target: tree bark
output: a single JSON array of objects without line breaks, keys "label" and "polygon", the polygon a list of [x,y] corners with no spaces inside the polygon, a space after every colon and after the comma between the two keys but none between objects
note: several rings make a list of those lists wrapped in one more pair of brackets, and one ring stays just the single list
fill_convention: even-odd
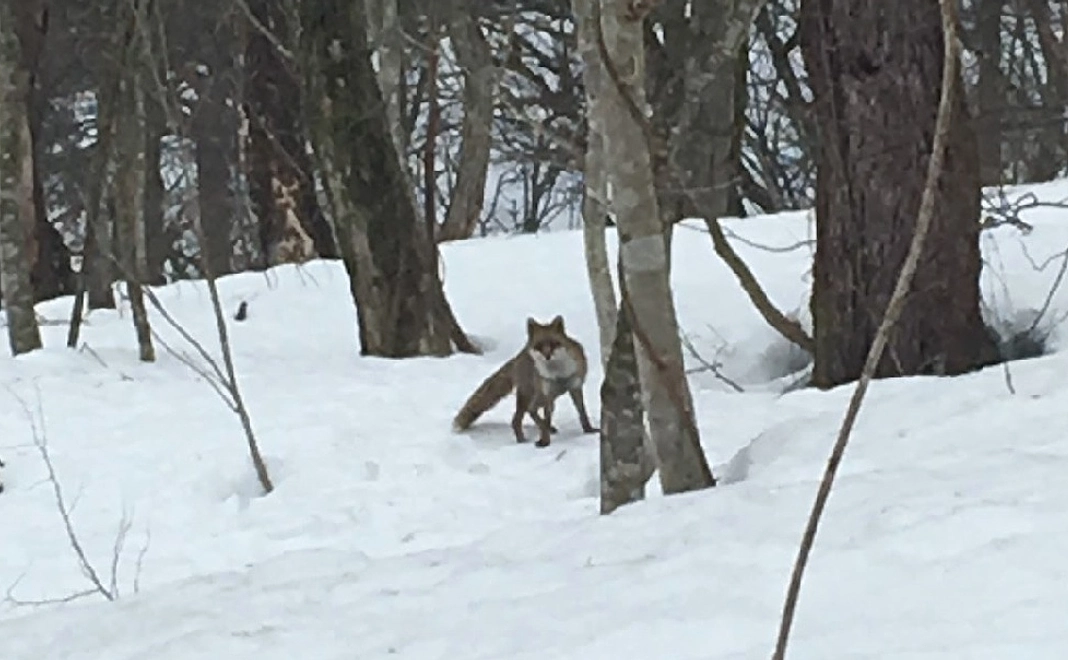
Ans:
[{"label": "tree bark", "polygon": [[20,2],[0,2],[0,95],[0,230],[0,283],[8,329],[9,346],[13,356],[26,353],[43,347],[34,309],[34,294],[31,278],[32,231],[36,216],[33,191],[34,177],[33,143],[30,126],[30,113],[32,94],[32,74],[23,55],[25,49],[16,25],[24,20],[43,22],[45,6],[41,1],[20,0]]},{"label": "tree bark", "polygon": [[[38,131],[34,130],[34,125],[40,122],[31,116],[31,140],[34,153],[33,188],[34,215],[33,222],[33,233],[36,252],[32,259],[31,278],[37,302],[48,300],[73,293],[75,288],[75,280],[71,262],[71,253],[64,240],[62,235],[50,221],[46,205],[41,170]],[[41,109],[39,103],[33,103],[34,113],[39,113]]]},{"label": "tree bark", "polygon": [[[81,276],[83,280],[77,293],[68,336],[68,348],[76,348],[82,317],[83,307],[86,303],[89,309],[116,309],[116,301],[113,287],[116,271],[114,243],[114,206],[108,174],[113,161],[116,105],[118,101],[118,83],[122,75],[118,65],[113,65],[106,79],[97,85],[97,138],[92,157],[86,213],[86,232],[84,244]],[[112,52],[120,61],[125,35],[121,29],[117,29]]]},{"label": "tree bark", "polygon": [[228,19],[221,10],[224,4],[219,4],[220,11],[204,11],[205,28],[217,34],[205,41],[200,53],[201,63],[208,72],[198,78],[198,100],[193,110],[190,135],[196,143],[196,159],[199,211],[207,245],[200,245],[201,256],[214,276],[219,277],[233,272],[234,243],[233,238],[234,228],[241,211],[240,189],[237,179],[239,117],[236,105],[238,99],[236,79],[239,70],[234,46],[235,36]]},{"label": "tree bark", "polygon": [[600,460],[601,487],[600,492],[600,512],[607,515],[621,506],[644,499],[645,485],[655,468],[653,457],[649,454],[638,362],[627,312],[628,305],[624,304],[617,314],[617,326],[601,389]]},{"label": "tree bark", "polygon": [[1001,24],[1002,0],[985,0],[977,6],[979,49],[978,58],[977,105],[976,130],[984,135],[984,139],[979,141],[980,179],[983,185],[999,185],[1002,181],[1002,116],[1006,108],[1004,80],[1000,66],[1002,55]]},{"label": "tree bark", "polygon": [[467,7],[459,7],[452,16],[447,30],[464,78],[463,105],[463,120],[461,128],[461,149],[454,187],[444,221],[438,231],[437,241],[444,241],[464,239],[472,236],[481,218],[491,153],[494,98],[497,76],[491,48],[475,18]]},{"label": "tree bark", "polygon": [[605,0],[601,17],[606,70],[613,82],[605,85],[605,129],[612,208],[615,212],[629,317],[639,349],[639,371],[651,440],[655,448],[663,493],[670,494],[713,486],[715,482],[700,444],[691,396],[685,374],[678,326],[669,281],[668,245],[658,209],[648,138],[649,130],[640,109],[645,107],[642,17],[634,17],[631,0]]},{"label": "tree bark", "polygon": [[602,367],[607,369],[617,330],[617,305],[606,241],[606,223],[608,212],[608,183],[606,167],[604,97],[605,73],[598,49],[597,0],[572,0],[573,12],[577,22],[578,49],[583,65],[587,143],[583,167],[583,190],[582,205],[583,235],[587,273],[599,330],[599,351]]},{"label": "tree bark", "polygon": [[404,129],[405,125],[401,120],[401,104],[403,65],[403,36],[399,23],[398,0],[364,0],[366,12],[365,24],[371,52],[377,53],[379,61],[377,78],[386,107],[386,113],[393,142],[397,149],[402,167],[407,175],[409,171],[407,157],[409,136]]},{"label": "tree bark", "polygon": [[[264,265],[303,261],[316,256],[332,259],[339,257],[333,232],[317,201],[310,159],[305,150],[307,136],[299,103],[300,85],[292,64],[286,62],[270,39],[257,30],[250,30],[245,53],[248,76],[244,110],[249,119],[248,155],[250,196],[254,213],[259,222],[261,249],[267,260]],[[249,3],[253,16],[285,43],[292,28],[288,15],[279,3],[266,0],[253,0]]]},{"label": "tree bark", "polygon": [[18,54],[21,70],[28,76],[26,105],[27,119],[30,129],[32,148],[31,156],[33,172],[32,202],[34,214],[29,220],[31,235],[28,254],[35,300],[40,302],[73,292],[74,282],[69,251],[61,235],[51,223],[46,209],[40,159],[42,134],[47,103],[40,81],[49,29],[49,2],[45,0],[32,0],[28,2],[14,3],[13,22],[19,50]]},{"label": "tree bark", "polygon": [[120,87],[118,107],[122,113],[115,125],[115,148],[120,157],[116,159],[115,190],[116,222],[118,229],[118,255],[127,289],[141,361],[150,362],[155,361],[155,354],[142,286],[147,268],[144,211],[146,172],[146,124],[144,92],[140,82],[137,57],[141,51],[135,47],[138,37],[131,34],[131,43],[128,47],[128,59]]},{"label": "tree bark", "polygon": [[165,186],[161,169],[162,147],[161,140],[166,133],[166,113],[159,100],[154,98],[152,94],[145,94],[145,163],[144,218],[143,223],[145,235],[145,283],[158,286],[166,283],[165,267],[169,253],[172,248],[170,237],[166,230],[164,215]]},{"label": "tree bark", "polygon": [[[113,218],[114,205],[110,193],[103,200],[101,196],[97,198],[104,205],[94,214],[87,214],[87,219],[94,227],[92,239],[86,241],[86,251],[83,267],[86,273],[87,299],[89,309],[116,309],[116,302],[113,287],[116,277],[116,269],[112,257],[115,253],[114,243],[115,225]],[[101,173],[102,181],[94,185],[104,186],[106,174]]]},{"label": "tree bark", "polygon": [[313,146],[331,206],[343,262],[350,277],[350,288],[356,305],[361,354],[388,357],[449,354],[454,347],[473,349],[452,317],[435,264],[436,248],[420,217],[391,133],[383,98],[370,61],[364,4],[328,0],[300,4],[303,66]]},{"label": "tree bark", "polygon": [[[921,197],[937,111],[943,59],[943,37],[937,0],[901,0],[891,13],[877,0],[806,0],[802,3],[800,31],[821,133],[816,207],[817,229],[812,308],[815,331],[814,385],[829,388],[858,378],[907,251]],[[996,345],[983,323],[979,306],[979,243],[980,179],[976,139],[968,120],[962,94],[957,94],[944,171],[939,181],[935,218],[908,303],[875,375],[960,374],[994,362],[999,357]]]},{"label": "tree bark", "polygon": [[673,206],[678,209],[672,220],[697,213],[710,222],[730,212],[741,164],[741,154],[736,145],[739,98],[735,98],[738,59],[754,19],[765,0],[721,1],[695,3],[681,72],[681,100],[670,138],[670,165],[674,180],[669,184],[683,199]]}]

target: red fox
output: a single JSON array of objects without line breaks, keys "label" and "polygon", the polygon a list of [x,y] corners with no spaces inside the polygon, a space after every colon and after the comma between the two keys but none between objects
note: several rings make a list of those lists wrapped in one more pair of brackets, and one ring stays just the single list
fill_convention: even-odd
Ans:
[{"label": "red fox", "polygon": [[584,349],[579,342],[566,334],[563,317],[558,315],[547,325],[540,324],[532,318],[527,319],[527,344],[517,355],[506,362],[483,382],[467,400],[454,419],[453,426],[457,432],[469,428],[477,418],[500,402],[514,389],[516,404],[511,424],[517,442],[522,443],[526,440],[522,430],[523,415],[528,415],[537,424],[540,434],[535,446],[544,447],[550,445],[550,434],[558,430],[551,424],[556,398],[567,391],[577,411],[584,433],[595,433],[600,430],[591,424],[584,403],[583,388],[588,366]]}]

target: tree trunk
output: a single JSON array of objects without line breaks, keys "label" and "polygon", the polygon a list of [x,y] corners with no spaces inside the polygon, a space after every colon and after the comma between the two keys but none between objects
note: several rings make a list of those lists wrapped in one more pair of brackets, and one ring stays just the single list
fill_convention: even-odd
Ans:
[{"label": "tree trunk", "polygon": [[[95,215],[88,215],[88,221],[94,224],[92,241],[86,241],[86,258],[83,263],[87,279],[87,302],[89,310],[100,309],[116,309],[116,302],[113,287],[116,277],[116,269],[112,258],[115,254],[114,237],[115,233],[114,206],[111,194],[106,194],[106,199],[101,200],[103,205]],[[93,185],[107,185],[103,180]],[[102,179],[107,175],[101,174]]]},{"label": "tree trunk", "polygon": [[133,43],[128,46],[128,57],[119,92],[119,103],[116,109],[120,112],[115,127],[115,146],[118,157],[116,161],[115,188],[116,223],[118,228],[118,256],[126,283],[139,350],[140,361],[151,362],[156,359],[142,286],[147,268],[143,205],[145,197],[146,167],[146,122],[144,94],[137,65],[140,49],[135,46],[139,37],[131,34]]},{"label": "tree trunk", "polygon": [[[908,249],[923,188],[939,100],[943,54],[943,37],[937,0],[902,0],[891,13],[877,0],[803,0],[801,14],[802,49],[810,75],[821,134],[816,208],[817,235],[812,306],[815,334],[814,385],[829,388],[858,378]],[[923,374],[960,374],[994,362],[999,357],[995,343],[985,327],[979,309],[979,243],[980,179],[976,139],[967,117],[962,94],[958,94],[933,223],[909,300],[876,372],[876,377]]]},{"label": "tree trunk", "polygon": [[[245,111],[249,119],[249,136],[248,153],[250,196],[254,213],[259,222],[261,248],[267,259],[266,265],[302,261],[317,256],[333,259],[339,256],[333,232],[317,202],[310,160],[305,149],[306,133],[299,102],[300,86],[290,65],[283,60],[274,44],[258,30],[251,30],[247,39],[246,58],[248,81],[246,86]],[[252,0],[249,7],[261,23],[271,27],[274,34],[287,43],[292,26],[284,9],[279,3],[266,0]]]},{"label": "tree trunk", "polygon": [[49,220],[45,203],[41,167],[39,162],[40,144],[47,103],[38,81],[44,61],[44,51],[47,40],[49,3],[45,0],[32,0],[28,2],[14,3],[15,7],[13,24],[18,40],[20,68],[28,78],[26,108],[32,143],[31,161],[33,169],[32,206],[34,214],[29,220],[32,234],[29,244],[28,256],[35,300],[40,302],[73,292],[74,283],[69,251],[62,237]]},{"label": "tree trunk", "polygon": [[402,76],[404,72],[403,61],[403,50],[404,36],[400,29],[398,11],[398,0],[364,0],[366,33],[368,37],[370,50],[378,55],[379,62],[377,76],[382,95],[386,105],[386,113],[392,138],[398,151],[401,164],[405,174],[409,172],[407,153],[410,137],[404,129],[404,124],[401,119]]},{"label": "tree trunk", "polygon": [[[84,279],[85,297],[79,294],[68,340],[68,347],[75,348],[81,320],[81,310],[77,307],[86,301],[89,309],[116,309],[116,302],[113,284],[116,279],[114,236],[115,232],[113,195],[109,181],[109,174],[114,155],[115,119],[118,101],[118,86],[116,82],[121,75],[121,71],[111,71],[107,81],[100,84],[97,89],[97,121],[98,133],[92,160],[86,214],[87,228],[83,251],[82,271]],[[122,54],[116,50],[116,56]]]},{"label": "tree trunk", "polygon": [[361,354],[388,357],[407,357],[421,355],[445,355],[467,341],[452,317],[435,264],[436,248],[417,209],[391,133],[383,97],[372,67],[365,29],[367,24],[364,4],[328,0],[300,4],[303,63],[312,141],[331,207],[341,253],[350,279],[350,288],[356,305]]},{"label": "tree trunk", "polygon": [[604,107],[612,207],[615,211],[629,318],[639,349],[639,372],[652,443],[655,447],[663,493],[670,494],[713,486],[715,482],[700,445],[690,392],[685,374],[678,326],[669,281],[668,247],[657,204],[646,125],[640,108],[645,107],[642,20],[631,17],[631,0],[605,0],[601,18],[608,60],[605,67],[613,81],[605,86]]},{"label": "tree trunk", "polygon": [[238,66],[234,49],[235,38],[226,19],[218,12],[206,12],[205,20],[213,29],[222,32],[206,43],[201,52],[202,63],[208,72],[198,79],[198,100],[193,110],[190,135],[196,143],[196,159],[199,211],[207,245],[199,246],[202,258],[214,277],[219,277],[232,272],[234,251],[233,235],[241,210],[240,188],[237,178],[239,117],[236,105]]},{"label": "tree trunk", "polygon": [[617,325],[617,304],[606,243],[606,228],[608,193],[605,146],[605,120],[603,103],[605,75],[598,48],[597,11],[597,0],[572,0],[573,12],[577,22],[578,46],[584,69],[583,76],[585,103],[587,145],[583,168],[583,191],[582,204],[583,234],[587,272],[599,330],[599,351],[602,367],[607,369],[610,354],[614,351],[614,342]]},{"label": "tree trunk", "polygon": [[23,31],[17,29],[17,24],[29,20],[31,25],[43,21],[45,7],[42,1],[0,2],[0,95],[0,231],[0,283],[7,323],[10,349],[13,355],[23,354],[43,347],[34,309],[34,294],[31,278],[32,231],[36,216],[33,195],[34,173],[33,143],[30,127],[30,112],[33,78],[24,58],[25,45],[21,43]]},{"label": "tree trunk", "polygon": [[491,48],[477,22],[467,7],[460,7],[453,13],[448,31],[458,64],[464,72],[462,139],[457,174],[446,216],[437,236],[438,241],[458,240],[472,237],[482,215],[491,149],[496,69]]},{"label": "tree trunk", "polygon": [[61,234],[49,219],[44,194],[44,189],[40,171],[38,143],[35,132],[31,128],[31,139],[34,146],[34,165],[33,188],[34,209],[33,232],[36,249],[30,274],[37,302],[48,300],[73,293],[75,288],[74,274],[71,264],[71,254]]},{"label": "tree trunk", "polygon": [[617,326],[600,393],[601,402],[600,463],[601,486],[600,497],[600,513],[607,514],[624,505],[644,498],[646,484],[655,468],[653,458],[649,454],[638,362],[627,312],[627,302],[617,313]]},{"label": "tree trunk", "polygon": [[983,185],[998,185],[1002,183],[1002,117],[1006,108],[1004,80],[1000,66],[1002,55],[1001,24],[1002,0],[984,0],[977,5],[978,21],[979,58],[977,89],[978,96],[976,130],[985,137],[978,142],[980,166],[980,178]]},{"label": "tree trunk", "polygon": [[678,72],[682,77],[680,89],[682,99],[669,141],[671,177],[667,185],[673,190],[678,190],[684,199],[677,205],[684,215],[698,214],[711,222],[730,212],[741,164],[741,152],[736,147],[739,114],[736,108],[741,100],[735,98],[738,56],[746,52],[741,47],[746,44],[751,24],[765,0],[724,1],[694,3],[682,70]]},{"label": "tree trunk", "polygon": [[162,147],[161,140],[166,132],[166,117],[164,109],[153,95],[146,94],[145,103],[146,117],[145,144],[144,150],[145,156],[144,226],[146,260],[145,283],[158,286],[166,283],[165,265],[172,246],[165,226],[164,209],[165,188],[161,169]]}]

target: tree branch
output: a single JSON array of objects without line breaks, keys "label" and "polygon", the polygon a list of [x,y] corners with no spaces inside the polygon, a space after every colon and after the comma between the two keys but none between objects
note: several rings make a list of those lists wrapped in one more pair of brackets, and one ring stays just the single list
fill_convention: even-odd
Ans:
[{"label": "tree branch", "polygon": [[944,40],[941,92],[931,153],[915,229],[908,252],[886,310],[868,353],[863,370],[855,388],[823,475],[793,568],[784,606],[773,660],[784,660],[799,597],[801,582],[815,539],[819,523],[830,495],[837,471],[849,441],[865,395],[888,343],[890,332],[900,317],[905,305],[933,219],[939,180],[942,175],[947,146],[953,118],[959,72],[961,47],[957,33],[957,12],[955,0],[940,0],[941,18]]}]

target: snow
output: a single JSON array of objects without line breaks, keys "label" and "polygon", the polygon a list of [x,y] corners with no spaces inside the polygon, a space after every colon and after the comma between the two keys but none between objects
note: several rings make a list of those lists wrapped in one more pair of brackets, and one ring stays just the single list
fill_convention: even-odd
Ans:
[{"label": "snow", "polygon": [[[487,414],[468,434],[451,433],[450,419],[469,392],[522,343],[525,317],[562,315],[596,362],[596,331],[578,232],[473,240],[444,248],[447,291],[464,326],[489,349],[483,356],[391,361],[357,356],[354,315],[342,268],[322,262],[224,278],[219,284],[229,312],[248,300],[249,320],[229,323],[241,382],[277,490],[260,498],[238,421],[202,378],[160,345],[157,364],[138,364],[130,311],[92,313],[79,351],[64,349],[65,325],[45,326],[46,350],[0,363],[0,455],[5,460],[0,569],[0,652],[3,660],[384,658],[545,659],[655,658],[719,660],[769,658],[796,546],[851,388],[788,391],[803,363],[760,319],[695,223],[675,233],[674,288],[682,325],[699,352],[746,390],[739,394],[706,370],[691,375],[703,442],[722,487],[668,498],[651,491],[648,501],[598,517],[597,437],[582,434],[568,402],[558,407],[559,433],[548,450],[513,443],[505,405]],[[824,519],[803,588],[790,659],[1068,658],[1068,631],[1061,626],[1068,585],[1063,557],[1068,544],[1067,352],[1056,353],[959,377],[899,379],[874,383]],[[1030,321],[1057,279],[1061,259],[1035,267],[1068,247],[1065,211],[1049,207],[1024,216],[1036,229],[1025,237],[1010,226],[984,232],[984,297],[991,322],[1011,328]],[[805,212],[729,221],[738,248],[779,306],[804,318],[812,228]],[[88,587],[71,550],[21,401],[45,422],[44,435],[81,544],[106,583],[121,522],[131,524],[118,564],[118,601],[89,596],[66,603],[18,604],[63,599]],[[217,354],[206,289],[188,281],[156,290],[168,311]],[[1042,321],[1056,349],[1068,293],[1058,288]],[[153,325],[173,351],[194,353],[155,312]],[[42,318],[58,322],[68,315],[69,299],[40,305]],[[1046,200],[1068,198],[1068,182],[1031,188]],[[585,390],[595,415],[600,374],[596,365]]]}]

